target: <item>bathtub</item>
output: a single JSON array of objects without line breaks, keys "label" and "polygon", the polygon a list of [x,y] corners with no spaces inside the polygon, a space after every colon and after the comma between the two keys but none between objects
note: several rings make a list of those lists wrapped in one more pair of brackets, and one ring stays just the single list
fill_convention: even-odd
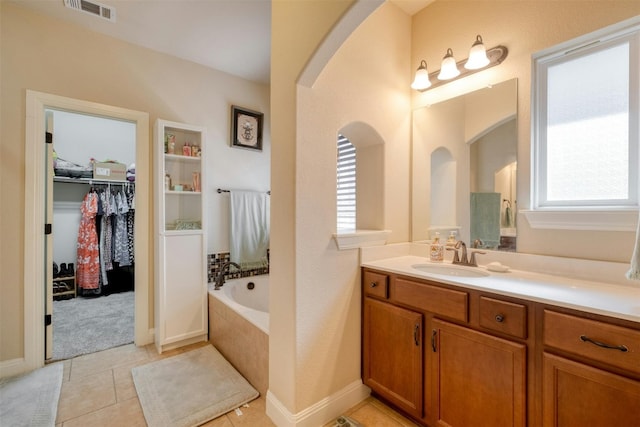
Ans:
[{"label": "bathtub", "polygon": [[214,290],[214,283],[209,283],[209,340],[221,353],[261,394],[265,396],[268,386],[268,344],[269,322],[268,304],[269,296],[269,275],[264,275],[228,280],[220,290]]},{"label": "bathtub", "polygon": [[[226,281],[222,288],[218,290],[214,290],[210,287],[209,293],[239,314],[241,316],[268,335],[269,331],[269,315],[268,311],[269,297],[269,275],[262,275],[230,280]],[[254,289],[249,289],[251,283]]]}]

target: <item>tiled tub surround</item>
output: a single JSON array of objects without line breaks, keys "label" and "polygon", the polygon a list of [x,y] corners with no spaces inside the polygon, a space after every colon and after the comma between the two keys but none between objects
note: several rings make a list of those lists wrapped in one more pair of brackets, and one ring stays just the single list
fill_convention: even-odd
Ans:
[{"label": "tiled tub surround", "polygon": [[269,345],[268,328],[268,313],[243,306],[233,300],[234,287],[246,287],[250,281],[256,285],[254,291],[260,293],[268,298],[268,275],[229,280],[220,290],[213,290],[213,286],[209,287],[208,305],[209,315],[209,340],[242,375],[265,397],[268,387],[268,349]]},{"label": "tiled tub surround", "polygon": [[[429,263],[429,245],[417,243],[407,243],[365,248],[361,250],[361,266],[419,278],[434,278],[441,282],[528,300],[636,322],[640,322],[640,282],[627,280],[624,273],[629,269],[629,264],[492,251],[478,257],[479,267],[470,267],[486,271],[485,265],[497,261],[511,268],[506,273],[492,272],[486,277],[469,277],[433,276],[412,267],[412,265]],[[448,250],[444,264],[450,264],[452,255]]]},{"label": "tiled tub surround", "polygon": [[[212,283],[223,265],[228,262],[230,262],[230,252],[220,252],[222,253],[208,254],[207,257],[207,269],[208,283]],[[244,270],[240,272],[232,268],[233,271],[225,274],[225,280],[233,279],[242,277],[246,277],[269,274],[269,267],[267,264],[266,266],[259,268]],[[269,252],[267,252],[267,258],[269,258]]]}]

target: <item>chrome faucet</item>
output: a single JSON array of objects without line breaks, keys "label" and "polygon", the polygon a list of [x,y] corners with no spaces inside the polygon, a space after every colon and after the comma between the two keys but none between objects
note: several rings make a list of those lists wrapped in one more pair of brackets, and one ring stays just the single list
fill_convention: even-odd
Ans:
[{"label": "chrome faucet", "polygon": [[[477,267],[476,254],[487,254],[483,251],[472,251],[469,257],[467,255],[467,248],[465,243],[461,240],[456,242],[455,246],[452,248],[447,248],[447,250],[454,250],[454,255],[452,264]],[[457,251],[460,250],[460,253]]]},{"label": "chrome faucet", "polygon": [[237,268],[240,272],[242,271],[241,266],[234,262],[226,262],[221,266],[220,270],[217,275],[214,282],[215,282],[214,290],[218,290],[224,285],[225,281],[225,272],[229,270],[230,266],[233,266]]}]

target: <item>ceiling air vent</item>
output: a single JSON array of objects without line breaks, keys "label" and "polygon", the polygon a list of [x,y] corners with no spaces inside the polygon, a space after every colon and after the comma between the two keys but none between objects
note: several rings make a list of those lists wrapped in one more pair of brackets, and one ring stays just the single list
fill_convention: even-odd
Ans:
[{"label": "ceiling air vent", "polygon": [[116,13],[115,8],[96,2],[92,1],[82,0],[63,0],[66,7],[90,14],[110,21],[115,23],[116,19]]}]

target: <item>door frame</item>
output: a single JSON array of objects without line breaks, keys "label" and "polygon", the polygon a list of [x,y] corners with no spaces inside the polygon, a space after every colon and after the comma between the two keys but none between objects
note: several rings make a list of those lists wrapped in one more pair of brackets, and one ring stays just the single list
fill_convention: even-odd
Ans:
[{"label": "door frame", "polygon": [[26,90],[25,149],[25,208],[24,231],[24,355],[27,370],[44,366],[45,354],[45,328],[44,324],[45,308],[45,237],[44,233],[45,211],[46,158],[44,145],[45,125],[45,109],[49,108],[135,122],[136,126],[136,201],[134,235],[134,248],[136,259],[136,266],[134,275],[135,285],[135,344],[139,347],[153,342],[153,331],[150,324],[150,291],[152,243],[150,239],[150,228],[152,224],[150,210],[150,159],[149,118],[148,113],[34,91]]}]

